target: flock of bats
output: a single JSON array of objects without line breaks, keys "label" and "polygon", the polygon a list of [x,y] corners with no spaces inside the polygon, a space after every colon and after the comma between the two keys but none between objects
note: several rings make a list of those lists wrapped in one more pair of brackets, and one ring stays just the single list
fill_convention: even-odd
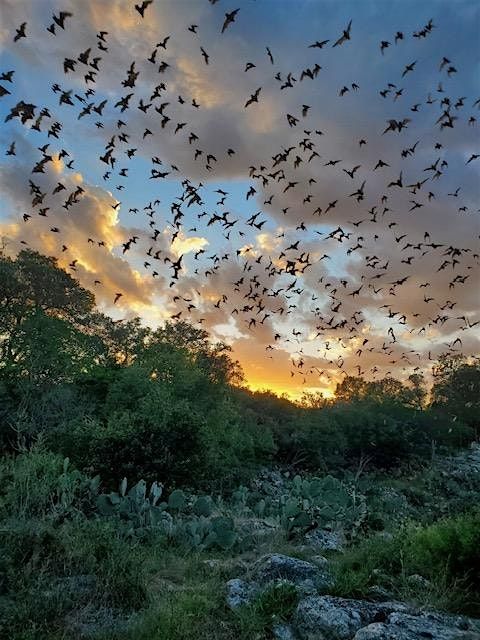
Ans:
[{"label": "flock of bats", "polygon": [[[159,187],[159,198],[128,208],[129,217],[146,216],[145,228],[132,226],[132,232],[115,251],[142,260],[145,273],[165,284],[163,292],[172,311],[170,318],[208,324],[218,311],[245,335],[261,330],[268,343],[260,360],[281,347],[291,354],[291,375],[312,386],[312,379],[328,380],[352,371],[371,377],[394,374],[399,367],[408,372],[422,371],[433,357],[429,349],[409,348],[403,334],[427,338],[430,331],[448,326],[453,336],[439,351],[462,352],[461,332],[469,332],[480,323],[459,309],[454,292],[463,286],[475,286],[473,270],[479,263],[478,249],[435,241],[435,229],[424,230],[421,214],[440,197],[451,200],[456,214],[479,215],[468,202],[462,202],[461,187],[447,190],[441,186],[450,166],[444,134],[455,127],[468,127],[474,133],[480,99],[449,95],[448,81],[458,73],[455,63],[443,55],[437,62],[438,87],[418,103],[408,104],[409,81],[416,73],[419,60],[406,60],[395,81],[378,90],[377,99],[402,104],[405,114],[399,119],[386,119],[376,135],[384,154],[372,166],[324,156],[321,143],[329,133],[318,129],[310,105],[301,102],[296,113],[285,113],[284,128],[289,137],[298,131],[296,144],[283,145],[267,160],[259,149],[251,149],[251,162],[243,174],[250,184],[244,195],[245,211],[234,214],[228,209],[237,208],[218,169],[235,158],[237,150],[226,141],[223,153],[205,148],[200,133],[195,131],[195,114],[204,107],[197,95],[177,95],[169,86],[176,62],[168,54],[172,36],[162,35],[141,59],[136,59],[120,71],[116,98],[101,93],[102,65],[112,53],[107,30],[100,30],[86,49],[54,61],[59,77],[48,89],[56,95],[57,109],[41,104],[42,95],[33,99],[16,95],[14,69],[0,69],[0,98],[7,107],[6,122],[16,119],[18,137],[33,131],[38,136],[37,157],[26,178],[32,206],[22,214],[25,225],[42,224],[54,236],[59,255],[72,257],[67,267],[74,273],[82,263],[62,238],[62,224],[49,225],[48,218],[59,210],[71,216],[89,188],[70,185],[68,173],[78,171],[72,149],[64,149],[62,112],[92,126],[92,144],[103,136],[104,145],[95,158],[115,211],[120,211],[122,191],[141,200],[141,194],[129,193],[128,178],[138,158],[145,159],[154,143],[160,151],[166,137],[182,146],[206,177],[200,183],[159,155],[151,156],[148,182],[165,180],[177,184],[180,194],[166,205]],[[316,81],[324,67],[319,62],[299,70],[281,70],[272,47],[265,46],[263,59],[239,61],[238,74],[253,76],[265,68],[279,96]],[[431,282],[417,282],[416,289],[425,308],[410,314],[394,304],[400,290],[414,281],[417,268],[427,257],[435,265],[431,274],[444,276],[445,300],[429,294]],[[399,31],[379,43],[378,55],[384,60],[390,48],[408,48],[408,41],[429,39],[437,26],[432,21],[409,33]],[[75,28],[75,14],[60,10],[42,25],[35,24],[35,38],[55,39]],[[180,256],[171,247],[187,233],[211,233],[223,247],[211,254],[204,248]],[[350,19],[343,30],[326,39],[301,45],[322,55],[328,48],[349,47],[356,40],[355,25]],[[428,110],[435,141],[404,142],[418,115]],[[227,39],[242,17],[242,7],[226,12],[218,9],[218,37]],[[183,25],[187,36],[197,40],[199,60],[207,67],[215,64],[198,24]],[[403,274],[391,276],[395,255],[372,254],[369,250],[389,234]],[[339,254],[355,261],[356,278],[335,274],[335,257]],[[125,4],[125,11],[147,22],[154,0]],[[265,88],[255,84],[243,107],[253,120]],[[12,47],[22,47],[33,36],[26,20],[11,35]],[[262,249],[248,243],[246,234],[262,234],[273,227],[271,247]],[[363,307],[373,300],[383,303],[375,308],[384,316],[376,327],[368,320]],[[359,211],[358,219],[336,225],[335,216],[344,206]],[[343,185],[329,202],[320,200],[323,181]],[[338,88],[337,100],[356,94],[361,87],[353,81]],[[411,161],[421,149],[431,160],[413,175]],[[418,237],[402,228],[406,215],[417,216]],[[52,189],[50,166],[62,159],[63,174]],[[92,249],[110,251],[104,238],[85,238]],[[408,199],[407,212],[395,208],[392,201],[400,191]],[[292,220],[292,204],[282,207],[288,196],[305,215],[303,220]],[[388,153],[401,158],[402,169],[392,177]],[[13,139],[3,153],[15,162],[18,140]],[[359,154],[372,142],[361,135],[355,143]],[[120,290],[115,292],[112,304],[128,303],[126,294]],[[463,162],[467,166],[480,160],[480,153],[473,153]],[[225,290],[225,273],[238,273]],[[96,289],[103,286],[100,272],[91,282]],[[213,209],[205,205],[207,194],[217,200]],[[273,207],[282,224],[275,229]],[[202,293],[220,290],[217,297]],[[221,0],[207,0],[214,6]]]}]

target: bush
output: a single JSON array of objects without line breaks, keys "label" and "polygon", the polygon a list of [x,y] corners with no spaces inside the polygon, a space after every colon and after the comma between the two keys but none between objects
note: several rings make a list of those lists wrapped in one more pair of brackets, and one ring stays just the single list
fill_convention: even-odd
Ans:
[{"label": "bush", "polygon": [[65,615],[87,604],[132,610],[144,606],[148,600],[143,555],[146,551],[122,535],[122,530],[114,522],[98,519],[94,512],[94,499],[97,483],[74,469],[61,457],[39,449],[2,462],[0,469],[0,513],[2,521],[0,532],[0,619],[0,635],[7,637],[21,637],[20,633],[27,629],[32,629],[32,638],[46,637],[63,627]]},{"label": "bush", "polygon": [[459,579],[480,596],[480,511],[475,513],[441,521],[428,527],[412,531],[405,541],[404,552],[406,561],[416,572],[433,579],[440,568],[445,568],[447,575],[452,583]]},{"label": "bush", "polygon": [[[480,511],[440,521],[428,526],[411,525],[390,538],[376,536],[363,541],[339,559],[336,566],[336,594],[348,597],[368,597],[370,586],[381,585],[392,591],[396,597],[419,600],[422,605],[444,607],[477,616],[480,612]],[[426,580],[420,589],[412,587],[411,580],[412,575],[419,575]],[[427,594],[429,601],[421,601]]]},{"label": "bush", "polygon": [[0,513],[4,519],[12,517],[23,520],[31,518],[46,518],[50,520],[58,520],[80,513],[90,512],[97,483],[70,467],[69,460],[53,453],[38,448],[30,452],[22,454],[16,457],[4,458],[0,465]]},{"label": "bush", "polygon": [[47,431],[45,437],[48,444],[52,449],[70,457],[78,466],[92,474],[101,474],[102,481],[115,488],[120,477],[143,478],[149,481],[159,480],[168,486],[190,484],[207,487],[214,483],[218,486],[230,484],[247,474],[261,462],[266,462],[275,448],[269,431],[258,428],[242,415],[240,408],[222,386],[215,386],[205,378],[205,374],[187,363],[183,356],[177,355],[176,368],[172,365],[166,381],[165,372],[152,378],[148,369],[135,365],[119,370],[108,382],[102,377],[102,400],[91,415],[85,412],[75,419],[69,419]]}]

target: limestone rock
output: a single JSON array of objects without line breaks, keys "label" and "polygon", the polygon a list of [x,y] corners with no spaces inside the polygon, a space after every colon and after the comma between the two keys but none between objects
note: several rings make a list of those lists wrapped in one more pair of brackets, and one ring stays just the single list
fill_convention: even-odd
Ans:
[{"label": "limestone rock", "polygon": [[312,596],[300,601],[295,614],[295,625],[302,640],[350,640],[358,629],[362,628],[362,620],[359,612],[352,608],[339,607],[329,598]]},{"label": "limestone rock", "polygon": [[258,585],[254,583],[249,583],[239,578],[235,578],[228,581],[226,585],[227,593],[227,603],[232,609],[236,609],[251,602],[257,594],[259,590]]},{"label": "limestone rock", "polygon": [[354,640],[417,640],[421,638],[425,640],[480,640],[480,630],[474,628],[468,621],[462,620],[458,622],[452,617],[431,614],[411,615],[403,613],[392,613],[385,622],[379,622],[371,624],[359,630],[354,636]]},{"label": "limestone rock", "polygon": [[326,567],[320,568],[314,564],[303,560],[280,554],[269,554],[259,559],[254,574],[255,578],[259,583],[264,584],[280,579],[288,580],[297,586],[317,591],[324,592],[331,586],[332,580]]},{"label": "limestone rock", "polygon": [[289,625],[282,624],[278,624],[273,626],[272,631],[274,636],[276,640],[296,640],[297,638],[292,627]]},{"label": "limestone rock", "polygon": [[384,621],[393,612],[408,612],[409,610],[406,606],[396,602],[376,603],[357,600],[352,600],[330,596],[311,596],[302,600],[298,606],[294,618],[294,623],[302,640],[351,640],[357,631],[363,627],[375,621]]},{"label": "limestone rock", "polygon": [[305,536],[305,543],[310,547],[316,550],[342,551],[346,542],[343,534],[339,532],[334,532],[318,529],[308,532]]}]

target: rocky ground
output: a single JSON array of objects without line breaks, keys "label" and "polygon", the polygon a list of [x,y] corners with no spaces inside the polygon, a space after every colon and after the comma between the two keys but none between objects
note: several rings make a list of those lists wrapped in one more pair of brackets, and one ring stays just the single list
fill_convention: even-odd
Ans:
[{"label": "rocky ground", "polygon": [[[424,609],[407,602],[397,601],[389,591],[379,585],[371,588],[367,599],[349,599],[333,596],[335,559],[342,555],[348,546],[348,541],[341,531],[315,529],[285,544],[285,535],[280,532],[279,525],[263,518],[239,517],[235,520],[237,528],[253,535],[258,543],[255,549],[229,557],[225,554],[211,554],[201,561],[208,574],[218,576],[219,584],[224,584],[226,608],[236,614],[255,606],[263,597],[278,598],[294,593],[295,603],[288,617],[273,624],[265,634],[251,636],[257,640],[271,638],[284,640],[480,640],[480,620]],[[77,612],[66,621],[71,637],[82,639],[135,637],[135,618],[114,609],[96,607],[87,596],[94,587],[90,576],[79,576],[75,583],[63,583],[59,588],[70,591],[79,604]],[[468,480],[480,473],[480,445],[473,445],[470,449],[448,458],[438,458],[435,462],[436,472],[468,484]],[[271,494],[282,493],[286,475],[277,471],[266,470],[253,482],[263,486],[267,483]],[[170,576],[158,578],[154,588],[164,593],[171,592],[175,598],[185,592],[185,586]],[[427,582],[422,575],[410,575],[407,580],[418,583]],[[82,607],[82,592],[86,592],[85,605]],[[200,639],[210,640],[210,636],[198,635]],[[171,640],[167,633],[164,640]]]},{"label": "rocky ground", "polygon": [[310,562],[279,554],[270,554],[262,557],[248,573],[248,577],[231,579],[226,584],[228,605],[235,609],[249,604],[264,591],[276,586],[288,584],[293,585],[300,595],[300,599],[290,623],[277,625],[272,629],[277,640],[417,640],[424,638],[435,640],[480,640],[480,621],[460,616],[450,616],[436,612],[418,610],[404,603],[392,601],[380,601],[376,602],[341,598],[325,595],[331,585],[328,561],[319,555]]},{"label": "rocky ground", "polygon": [[[293,585],[299,595],[299,602],[289,624],[279,624],[273,627],[274,636],[279,640],[480,640],[480,620],[417,609],[407,603],[388,601],[388,594],[383,594],[381,589],[371,591],[376,601],[346,599],[327,595],[332,584],[329,560],[318,554],[322,551],[341,551],[344,542],[339,534],[318,530],[308,533],[299,549],[309,557],[309,561],[274,553],[262,556],[245,574],[227,581],[226,588],[228,606],[235,610],[251,603],[266,590],[287,584]],[[442,474],[457,478],[463,478],[480,473],[480,446],[476,443],[470,449],[455,456],[437,460],[436,464]],[[272,484],[282,482],[280,477],[273,475]],[[423,580],[422,576],[412,575],[409,579],[419,581]],[[261,528],[257,522],[257,529]]]}]

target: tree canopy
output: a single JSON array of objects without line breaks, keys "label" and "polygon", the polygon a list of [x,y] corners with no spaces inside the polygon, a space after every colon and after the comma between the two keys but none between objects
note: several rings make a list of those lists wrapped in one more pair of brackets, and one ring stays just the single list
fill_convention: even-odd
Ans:
[{"label": "tree canopy", "polygon": [[379,468],[387,468],[418,456],[428,456],[433,444],[448,447],[463,444],[472,438],[479,421],[480,362],[457,356],[442,356],[435,365],[430,400],[425,378],[417,372],[405,382],[389,377],[377,381],[348,375],[338,384],[333,400],[309,393],[297,405],[270,392],[254,393],[245,388],[242,371],[227,344],[213,341],[207,331],[179,320],[155,329],[144,326],[139,318],[116,321],[97,310],[93,295],[57,265],[56,260],[25,249],[14,259],[0,254],[0,442],[5,452],[40,438],[87,469],[113,483],[125,475],[182,484],[190,481],[227,483],[270,461],[308,468],[354,465],[366,457]]}]

